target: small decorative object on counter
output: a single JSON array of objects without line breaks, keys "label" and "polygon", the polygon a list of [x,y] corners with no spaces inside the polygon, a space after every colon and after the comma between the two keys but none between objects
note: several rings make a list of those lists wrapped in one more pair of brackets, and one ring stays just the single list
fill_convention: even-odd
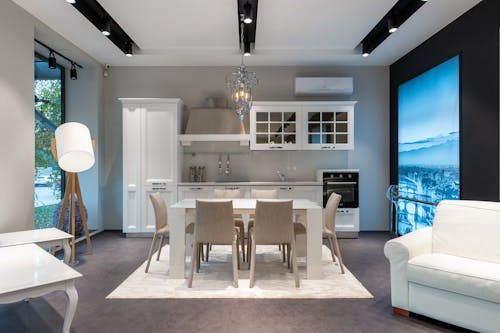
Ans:
[{"label": "small decorative object on counter", "polygon": [[227,154],[226,167],[224,173],[226,175],[227,175],[231,174],[230,161],[230,156],[231,155]]},{"label": "small decorative object on counter", "polygon": [[189,179],[190,182],[197,182],[198,180],[197,174],[197,170],[196,166],[190,166]]},{"label": "small decorative object on counter", "polygon": [[205,182],[206,180],[206,170],[205,166],[199,166],[198,169],[198,181],[201,182]]},{"label": "small decorative object on counter", "polygon": [[222,159],[222,155],[219,155],[218,166],[218,174],[221,175],[223,174]]}]

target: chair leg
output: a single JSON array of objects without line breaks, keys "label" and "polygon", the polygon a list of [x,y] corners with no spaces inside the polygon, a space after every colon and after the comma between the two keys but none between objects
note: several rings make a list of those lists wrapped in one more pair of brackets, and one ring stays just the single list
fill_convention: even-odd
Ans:
[{"label": "chair leg", "polygon": [[196,272],[199,273],[199,271],[201,263],[201,259],[203,256],[203,244],[201,243],[197,243],[198,251],[197,249],[196,266]]},{"label": "chair leg", "polygon": [[[295,284],[296,288],[299,288],[300,286],[299,274],[297,265],[296,252],[295,244],[293,244],[293,248],[291,250],[292,260],[292,264],[293,270],[295,277]],[[288,246],[290,246],[289,244]]]},{"label": "chair leg", "polygon": [[339,247],[338,242],[338,241],[335,234],[334,235],[332,238],[334,245],[335,251],[338,258],[339,264],[341,269],[341,273],[343,274],[345,273],[344,268],[343,262]]},{"label": "chair leg", "polygon": [[279,250],[280,252],[281,250],[281,244],[278,244]]},{"label": "chair leg", "polygon": [[188,288],[192,288],[192,282],[194,273],[195,265],[197,265],[198,260],[199,256],[199,247],[197,242],[195,241],[193,244],[193,252],[191,260],[191,267],[188,285]]},{"label": "chair leg", "polygon": [[[287,255],[287,266],[290,270],[291,265],[290,267],[290,257],[291,247],[289,243],[287,245],[286,243]],[[293,270],[293,267],[292,268]]]},{"label": "chair leg", "polygon": [[154,249],[155,249],[158,237],[159,236],[155,233],[153,237],[152,244],[151,242],[150,250],[148,256],[148,261],[145,269],[145,273],[148,273],[152,256],[153,254]]},{"label": "chair leg", "polygon": [[329,242],[329,246],[332,258],[332,261],[335,262],[336,262],[336,261],[334,253],[335,249],[334,248],[333,241],[331,236],[327,236],[328,242]]},{"label": "chair leg", "polygon": [[243,261],[245,261],[245,247],[244,249],[245,237],[244,226],[240,228],[239,239],[240,237],[241,247]]},{"label": "chair leg", "polygon": [[256,248],[255,242],[253,239],[252,241],[251,255],[250,262],[250,288],[252,288],[254,287],[255,279],[254,281],[255,266]]},{"label": "chair leg", "polygon": [[[237,256],[237,267],[239,271],[240,269],[240,261],[239,244],[239,235],[236,235],[236,246],[237,252],[236,250]],[[234,256],[234,251],[233,254]]]},{"label": "chair leg", "polygon": [[280,242],[279,247],[279,248],[282,252],[282,258],[284,264],[286,261],[285,246],[285,244],[281,244]]},{"label": "chair leg", "polygon": [[211,248],[211,243],[206,243],[206,252],[205,261],[208,262],[209,258],[209,251]]},{"label": "chair leg", "polygon": [[252,268],[250,266],[251,259],[252,247],[252,245],[251,232],[252,228],[248,229],[248,235],[247,252],[247,257],[248,269]]},{"label": "chair leg", "polygon": [[157,256],[156,261],[159,261],[160,256],[162,248],[163,247],[164,235],[161,235],[160,238],[160,243]]},{"label": "chair leg", "polygon": [[233,271],[233,284],[235,288],[238,288],[238,272],[240,263],[239,262],[239,257],[238,238],[239,236],[235,234],[232,244],[232,251]]}]

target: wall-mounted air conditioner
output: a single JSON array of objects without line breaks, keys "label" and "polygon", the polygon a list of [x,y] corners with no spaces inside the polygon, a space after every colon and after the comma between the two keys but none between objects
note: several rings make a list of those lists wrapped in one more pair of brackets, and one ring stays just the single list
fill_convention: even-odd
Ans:
[{"label": "wall-mounted air conditioner", "polygon": [[295,96],[301,96],[326,95],[351,95],[353,92],[353,77],[297,77],[295,80]]}]

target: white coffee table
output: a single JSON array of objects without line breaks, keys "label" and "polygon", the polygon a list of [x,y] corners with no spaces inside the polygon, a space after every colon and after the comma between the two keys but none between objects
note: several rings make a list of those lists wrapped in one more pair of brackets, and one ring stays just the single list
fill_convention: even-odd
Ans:
[{"label": "white coffee table", "polygon": [[70,326],[76,310],[78,299],[78,295],[74,283],[75,279],[81,277],[82,275],[47,252],[35,244],[26,244],[22,245],[4,247],[0,248],[0,304],[10,303],[41,296],[56,291],[64,291],[67,295],[68,299],[62,333],[70,332]]},{"label": "white coffee table", "polygon": [[71,249],[69,245],[69,240],[73,239],[72,235],[55,228],[48,228],[44,229],[39,229],[16,232],[4,233],[0,234],[0,248],[11,246],[34,243],[43,248],[51,248],[55,246],[61,246],[64,250],[64,262],[68,264],[71,254]]}]

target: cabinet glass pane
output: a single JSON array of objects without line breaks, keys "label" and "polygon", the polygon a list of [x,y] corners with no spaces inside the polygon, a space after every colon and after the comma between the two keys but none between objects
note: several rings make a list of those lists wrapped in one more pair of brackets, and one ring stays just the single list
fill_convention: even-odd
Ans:
[{"label": "cabinet glass pane", "polygon": [[296,121],[296,113],[294,112],[285,112],[284,115],[284,121],[292,122]]},{"label": "cabinet glass pane", "polygon": [[282,117],[283,113],[279,112],[270,112],[270,121],[277,121],[281,122],[282,121]]},{"label": "cabinet glass pane", "polygon": [[332,123],[323,123],[322,126],[322,132],[334,132],[334,124]]},{"label": "cabinet glass pane", "polygon": [[346,112],[336,112],[336,121],[348,121],[348,113]]},{"label": "cabinet glass pane", "polygon": [[320,121],[320,113],[318,112],[308,112],[308,120],[311,121]]},{"label": "cabinet glass pane", "polygon": [[348,142],[348,135],[346,134],[337,134],[336,137],[336,143],[339,144],[347,144]]},{"label": "cabinet glass pane", "polygon": [[348,127],[347,123],[337,123],[336,126],[336,132],[342,132],[346,133],[348,131]]},{"label": "cabinet glass pane", "polygon": [[285,123],[283,124],[284,132],[288,132],[288,133],[292,132],[296,132],[296,123]]},{"label": "cabinet glass pane", "polygon": [[256,132],[261,133],[267,133],[269,131],[268,127],[268,123],[257,123],[256,126]]},{"label": "cabinet glass pane", "polygon": [[309,123],[308,126],[308,131],[312,133],[320,132],[320,123]]},{"label": "cabinet glass pane", "polygon": [[291,134],[289,135],[285,135],[284,140],[286,144],[295,144],[296,142],[296,136],[295,134]]},{"label": "cabinet glass pane", "polygon": [[272,133],[278,133],[283,131],[283,124],[279,123],[270,123],[269,126],[269,131]]},{"label": "cabinet glass pane", "polygon": [[322,115],[322,121],[334,121],[334,112],[323,112]]},{"label": "cabinet glass pane", "polygon": [[322,137],[322,143],[325,144],[333,144],[334,142],[334,134],[323,134]]},{"label": "cabinet glass pane", "polygon": [[270,143],[273,144],[282,144],[282,134],[270,134]]},{"label": "cabinet glass pane", "polygon": [[256,143],[259,144],[267,144],[269,143],[268,139],[268,135],[266,134],[257,134],[256,137]]},{"label": "cabinet glass pane", "polygon": [[268,113],[266,112],[256,112],[256,121],[268,121]]},{"label": "cabinet glass pane", "polygon": [[309,134],[308,137],[308,143],[311,144],[318,144],[322,143],[320,141],[320,135],[318,134]]}]

